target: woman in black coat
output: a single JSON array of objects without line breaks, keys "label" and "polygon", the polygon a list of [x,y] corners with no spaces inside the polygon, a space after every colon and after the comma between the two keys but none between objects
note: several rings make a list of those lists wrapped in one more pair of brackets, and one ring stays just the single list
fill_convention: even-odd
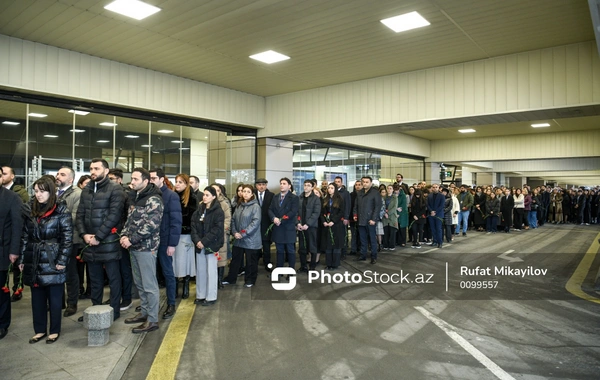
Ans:
[{"label": "woman in black coat", "polygon": [[504,228],[505,233],[509,233],[511,228],[513,224],[512,222],[512,218],[514,206],[514,199],[510,189],[507,188],[505,191],[505,196],[501,198],[500,211],[501,212],[502,224]]},{"label": "woman in black coat", "polygon": [[327,185],[327,194],[323,200],[321,211],[320,222],[323,227],[321,230],[321,250],[326,252],[326,265],[328,270],[335,270],[340,264],[341,249],[343,248],[346,236],[346,230],[343,223],[344,215],[344,201],[334,184]]},{"label": "woman in black coat", "polygon": [[49,333],[46,343],[50,344],[58,340],[61,329],[61,310],[64,285],[66,278],[66,266],[71,255],[73,231],[72,226],[72,216],[65,203],[57,200],[55,183],[51,178],[44,176],[34,183],[35,198],[32,203],[31,213],[25,218],[22,237],[22,250],[19,263],[22,271],[23,284],[31,286],[33,320],[35,335],[29,340],[30,344],[36,343],[47,335],[47,322],[48,310],[50,314],[50,326]]},{"label": "woman in black coat", "polygon": [[487,212],[486,209],[486,199],[487,197],[483,190],[480,186],[477,186],[475,195],[474,196],[474,202],[472,210],[474,214],[473,219],[474,217],[474,225],[480,232],[484,231],[484,227],[486,226],[485,216]]},{"label": "woman in black coat", "polygon": [[209,306],[215,304],[217,297],[217,278],[218,274],[217,265],[219,250],[224,245],[224,230],[225,216],[217,197],[217,192],[213,187],[209,186],[204,189],[202,204],[193,215],[191,222],[191,238],[196,250],[197,269],[196,294],[195,304],[200,304],[203,306]]},{"label": "woman in black coat", "polygon": [[421,248],[420,242],[423,238],[423,230],[426,220],[427,211],[427,207],[425,199],[422,195],[422,191],[416,188],[411,202],[411,212],[409,220],[412,225],[412,231],[413,243],[412,248]]}]

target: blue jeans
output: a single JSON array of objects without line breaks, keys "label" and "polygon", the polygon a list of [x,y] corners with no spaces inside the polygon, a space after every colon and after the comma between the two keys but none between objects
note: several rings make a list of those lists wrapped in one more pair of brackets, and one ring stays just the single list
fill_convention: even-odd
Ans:
[{"label": "blue jeans", "polygon": [[277,263],[277,267],[283,267],[285,259],[285,254],[287,251],[289,267],[295,268],[296,255],[295,254],[295,243],[275,243],[276,247]]},{"label": "blue jeans", "polygon": [[488,232],[497,232],[497,228],[498,216],[496,215],[488,215],[487,219],[486,220],[486,228]]},{"label": "blue jeans", "polygon": [[367,248],[370,241],[371,246],[371,259],[377,259],[377,249],[376,230],[376,226],[369,224],[365,226],[358,226],[358,228],[360,239],[361,249],[360,258],[366,258]]},{"label": "blue jeans", "polygon": [[530,228],[537,228],[537,211],[535,210],[533,210],[528,213],[528,221]]},{"label": "blue jeans", "polygon": [[455,233],[458,234],[460,231],[461,223],[463,223],[464,221],[463,233],[466,233],[468,228],[468,224],[470,211],[462,211],[458,213],[458,222]]},{"label": "blue jeans", "polygon": [[160,246],[158,252],[158,258],[162,271],[165,281],[167,300],[167,305],[175,305],[176,281],[174,276],[173,265],[173,261],[172,256],[167,256],[167,246]]}]

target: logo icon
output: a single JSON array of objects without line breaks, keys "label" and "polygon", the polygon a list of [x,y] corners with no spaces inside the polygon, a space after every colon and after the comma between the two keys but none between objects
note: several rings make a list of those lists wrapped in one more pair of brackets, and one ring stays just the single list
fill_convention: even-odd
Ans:
[{"label": "logo icon", "polygon": [[[293,268],[289,267],[279,267],[274,269],[271,273],[271,284],[274,290],[291,290],[295,288],[296,284],[296,272]],[[289,281],[288,283],[279,283],[279,275],[288,275]],[[269,269],[273,268],[273,265],[269,262],[268,267]]]}]

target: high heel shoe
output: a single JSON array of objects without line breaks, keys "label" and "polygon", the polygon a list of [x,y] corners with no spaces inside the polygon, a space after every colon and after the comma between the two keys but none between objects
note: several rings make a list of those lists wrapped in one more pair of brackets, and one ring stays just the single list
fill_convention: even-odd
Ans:
[{"label": "high heel shoe", "polygon": [[47,336],[47,335],[45,332],[43,335],[39,336],[40,337],[35,336],[29,340],[29,343],[32,344],[39,342],[41,340]]},{"label": "high heel shoe", "polygon": [[55,342],[59,339],[60,335],[61,334],[56,334],[56,337],[54,338],[47,338],[46,340],[46,344],[51,344]]}]

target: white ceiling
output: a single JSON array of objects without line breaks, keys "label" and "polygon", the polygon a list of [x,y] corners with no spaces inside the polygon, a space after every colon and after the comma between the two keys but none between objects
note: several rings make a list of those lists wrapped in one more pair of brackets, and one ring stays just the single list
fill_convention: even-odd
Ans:
[{"label": "white ceiling", "polygon": [[[261,96],[269,96],[404,72],[586,41],[595,39],[588,3],[583,0],[224,0],[143,0],[163,10],[145,20],[137,21],[103,9],[112,0],[0,0],[0,34],[38,42]],[[459,119],[421,125],[412,132],[408,126],[396,126],[394,130],[429,139],[468,138],[475,135],[458,135]],[[432,24],[427,27],[397,34],[386,28],[379,20],[416,10]],[[475,125],[479,136],[525,133],[531,129],[524,120],[501,120],[493,118]],[[555,118],[552,127],[539,132],[595,128],[600,122],[597,116],[587,119],[578,117],[577,124],[563,118]],[[269,65],[252,60],[248,56],[270,49],[288,55],[292,59]]]}]

